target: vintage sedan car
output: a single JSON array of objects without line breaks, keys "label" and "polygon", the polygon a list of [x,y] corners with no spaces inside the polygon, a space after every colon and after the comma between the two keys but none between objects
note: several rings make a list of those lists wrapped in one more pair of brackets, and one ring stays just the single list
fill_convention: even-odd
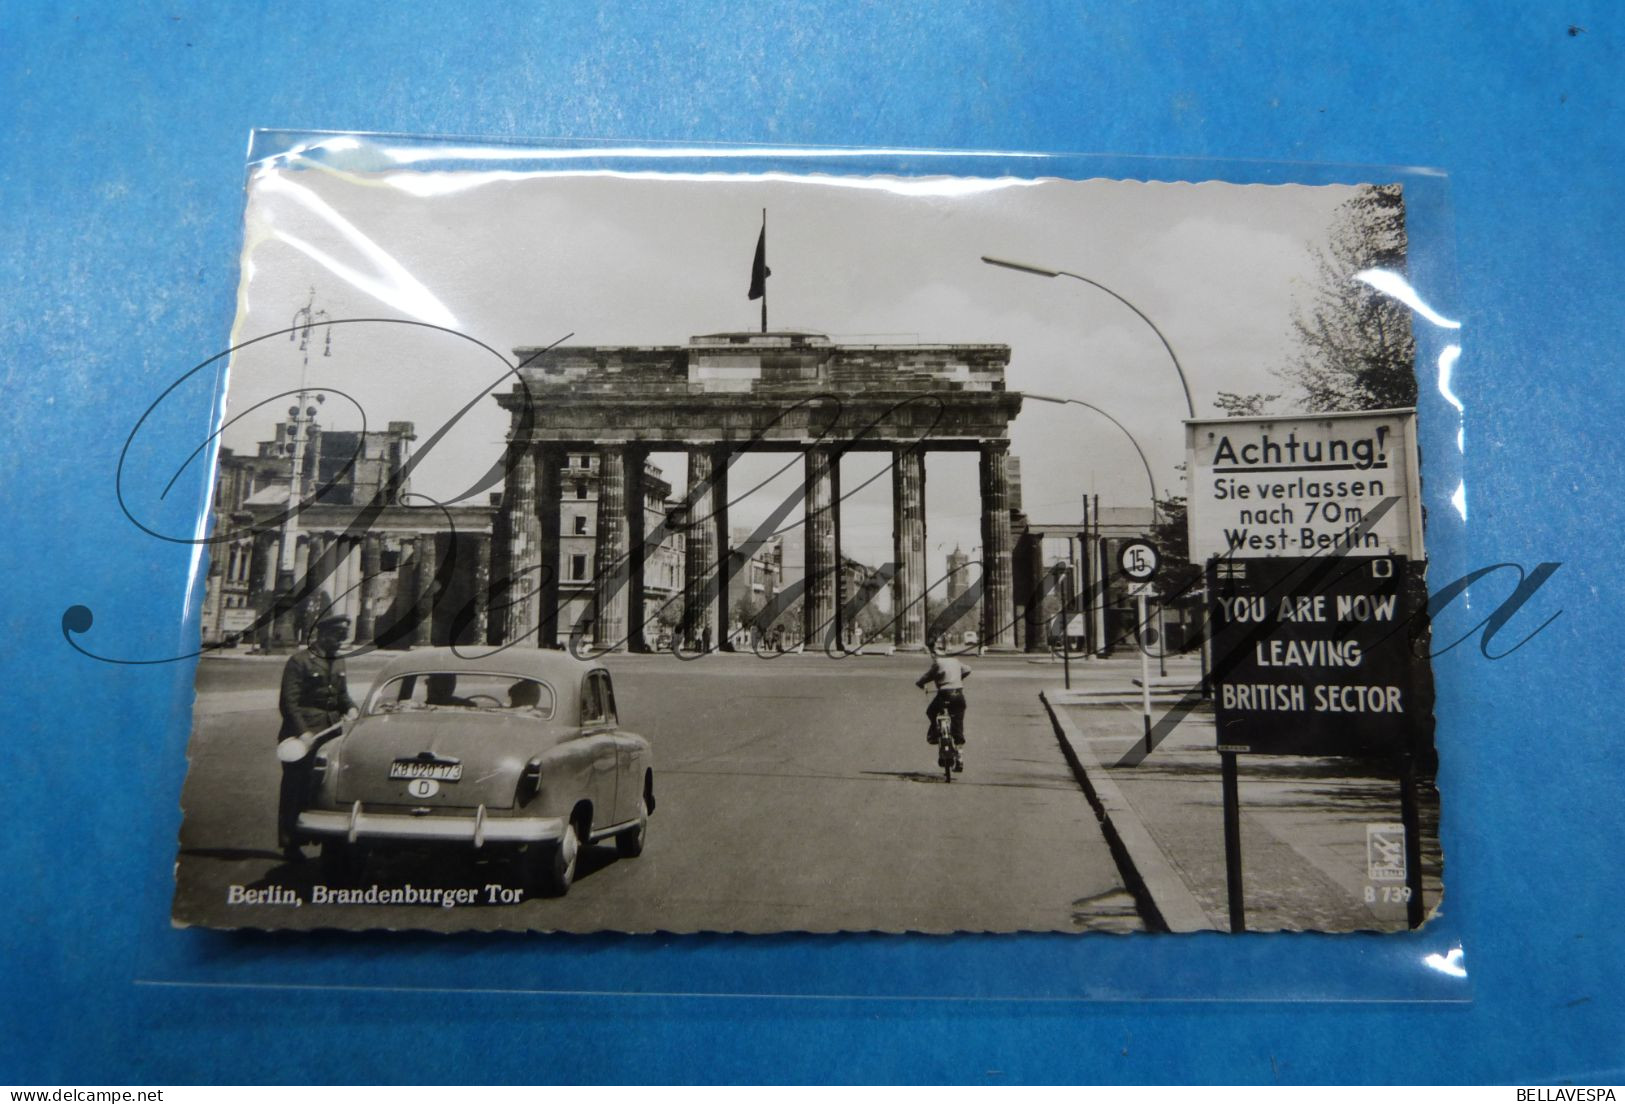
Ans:
[{"label": "vintage sedan car", "polygon": [[580,848],[588,842],[612,838],[623,857],[642,853],[655,800],[650,742],[619,727],[610,671],[558,651],[511,648],[485,658],[460,656],[448,647],[403,653],[381,669],[352,729],[313,751],[311,795],[296,820],[299,837],[320,843],[327,873],[342,878],[370,851],[426,845],[464,849],[477,855],[511,854],[529,890],[560,896],[574,879]]}]

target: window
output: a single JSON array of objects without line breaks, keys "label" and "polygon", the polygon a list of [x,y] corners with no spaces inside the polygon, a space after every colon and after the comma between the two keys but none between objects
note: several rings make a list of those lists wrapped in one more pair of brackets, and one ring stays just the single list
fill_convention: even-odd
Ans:
[{"label": "window", "polygon": [[573,532],[577,535],[586,535],[588,531],[587,524],[587,518],[581,515],[573,516]]},{"label": "window", "polygon": [[405,712],[499,712],[548,719],[553,715],[555,698],[553,688],[544,682],[509,675],[478,672],[430,672],[399,677],[388,683],[371,696],[366,708],[370,714]]},{"label": "window", "polygon": [[583,725],[613,725],[617,723],[613,693],[607,671],[594,671],[589,673],[583,684],[582,695],[581,720]]},{"label": "window", "polygon": [[583,469],[589,469],[591,465],[591,457],[587,454],[580,455],[580,467]]},{"label": "window", "polygon": [[577,500],[585,500],[587,497],[587,486],[584,481],[580,481],[575,484],[575,492]]},{"label": "window", "polygon": [[570,564],[570,579],[578,581],[587,578],[587,556],[583,554],[571,555]]},{"label": "window", "polygon": [[600,692],[598,675],[595,671],[587,676],[582,685],[581,720],[582,725],[600,724],[604,722],[605,716]]}]

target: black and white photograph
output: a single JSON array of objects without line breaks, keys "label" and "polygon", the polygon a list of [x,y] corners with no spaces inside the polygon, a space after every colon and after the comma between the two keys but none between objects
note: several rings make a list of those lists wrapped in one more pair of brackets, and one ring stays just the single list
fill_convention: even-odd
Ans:
[{"label": "black and white photograph", "polygon": [[402,150],[394,167],[358,173],[288,153],[250,166],[238,306],[216,432],[196,688],[173,903],[174,922],[214,928],[690,932],[964,932],[1401,931],[1422,926],[1443,901],[1411,317],[1405,195],[1400,184],[1276,185],[991,177],[434,168]]}]

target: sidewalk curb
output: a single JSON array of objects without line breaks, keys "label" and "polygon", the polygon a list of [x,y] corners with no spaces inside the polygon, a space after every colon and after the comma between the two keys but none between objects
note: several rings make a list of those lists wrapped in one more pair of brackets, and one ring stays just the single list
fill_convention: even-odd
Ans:
[{"label": "sidewalk curb", "polygon": [[[1127,703],[1139,706],[1143,699],[1142,691],[1138,689],[1127,689],[1120,687],[1105,686],[1099,687],[1044,691],[1053,705],[1093,705]],[[1186,695],[1153,688],[1150,697],[1154,704],[1168,704],[1182,701]]]},{"label": "sidewalk curb", "polygon": [[1073,724],[1051,701],[1048,691],[1040,691],[1040,697],[1051,719],[1061,750],[1096,814],[1111,853],[1149,931],[1176,932],[1215,930],[1214,924],[1098,760],[1090,746]]}]

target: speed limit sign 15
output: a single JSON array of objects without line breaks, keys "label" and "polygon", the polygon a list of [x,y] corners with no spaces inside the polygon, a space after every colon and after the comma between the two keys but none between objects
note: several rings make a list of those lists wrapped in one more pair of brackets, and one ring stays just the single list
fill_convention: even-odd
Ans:
[{"label": "speed limit sign 15", "polygon": [[1160,560],[1159,554],[1154,544],[1141,540],[1126,542],[1121,548],[1119,554],[1119,563],[1122,573],[1131,580],[1143,582],[1155,576]]}]

